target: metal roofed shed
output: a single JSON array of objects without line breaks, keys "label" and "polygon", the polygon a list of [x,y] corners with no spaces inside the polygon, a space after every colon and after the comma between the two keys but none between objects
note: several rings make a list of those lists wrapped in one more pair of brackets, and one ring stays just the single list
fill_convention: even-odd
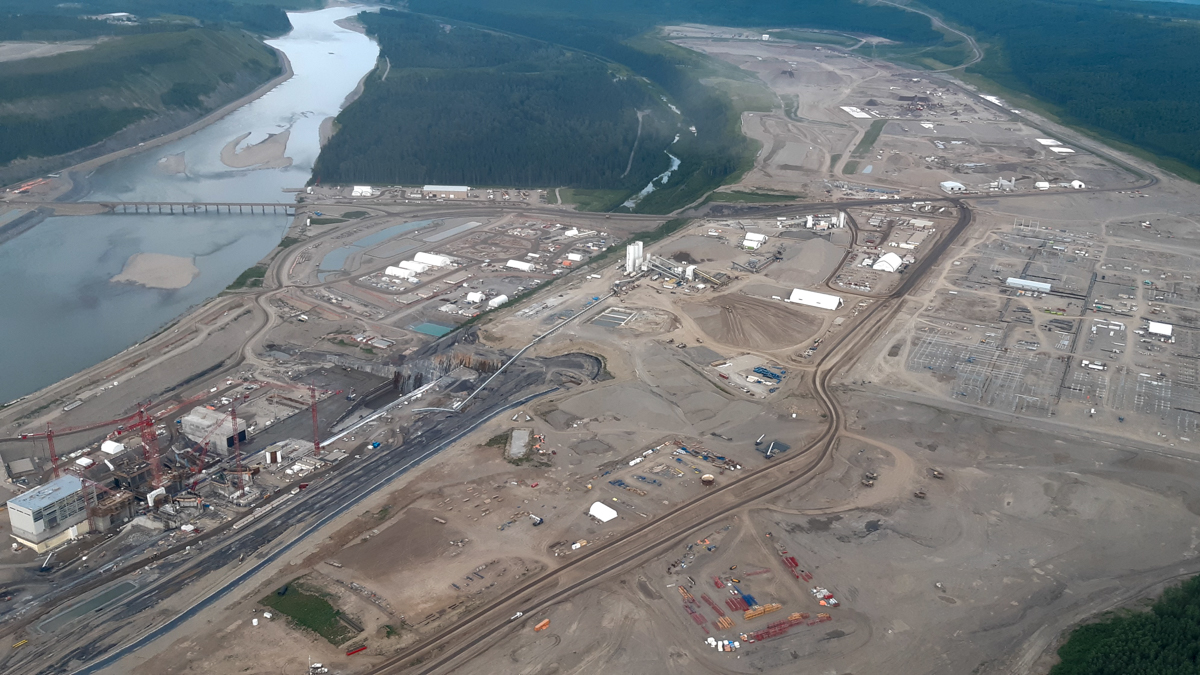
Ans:
[{"label": "metal roofed shed", "polygon": [[592,504],[589,510],[588,514],[603,523],[609,522],[617,517],[617,511],[608,506],[598,501]]},{"label": "metal roofed shed", "polygon": [[954,193],[963,192],[967,189],[963,184],[955,181],[944,181],[940,183],[940,188],[947,193]]},{"label": "metal roofed shed", "polygon": [[829,294],[819,293],[801,289],[793,289],[793,290],[787,302],[829,310],[835,310],[843,306],[844,303],[841,297]]},{"label": "metal roofed shed", "polygon": [[373,196],[373,189],[369,186],[353,186],[351,196],[354,197],[369,197]]},{"label": "metal roofed shed", "polygon": [[470,187],[466,186],[442,185],[424,185],[423,190],[427,197],[431,196],[441,198],[465,198],[469,195]]},{"label": "metal roofed shed", "polygon": [[1014,277],[1010,277],[1006,280],[1005,285],[1022,290],[1045,293],[1051,292],[1051,284],[1042,282],[1034,281]]},{"label": "metal roofed shed", "polygon": [[1173,325],[1159,322],[1150,321],[1148,324],[1148,332],[1152,334],[1167,337],[1172,337]]},{"label": "metal roofed shed", "polygon": [[516,260],[509,260],[506,264],[507,267],[519,270],[525,272],[532,272],[534,268],[534,264]]}]

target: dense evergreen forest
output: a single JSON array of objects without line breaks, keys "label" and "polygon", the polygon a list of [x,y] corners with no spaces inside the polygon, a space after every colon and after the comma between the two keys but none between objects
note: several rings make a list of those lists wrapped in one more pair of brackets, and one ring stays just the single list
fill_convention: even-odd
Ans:
[{"label": "dense evergreen forest", "polygon": [[[185,17],[210,25],[220,24],[234,26],[263,35],[281,35],[292,29],[286,14],[279,5],[307,7],[316,5],[315,0],[279,0],[273,4],[252,1],[210,0],[79,0],[69,3],[54,3],[41,0],[0,0],[0,40],[68,40],[104,35],[121,35],[169,30],[167,20]],[[125,26],[83,18],[88,16],[127,11],[143,21],[137,26]]]},{"label": "dense evergreen forest", "polygon": [[[338,131],[320,153],[313,178],[329,182],[423,183],[487,185],[638,189],[670,164],[665,152],[677,129],[677,119],[645,86],[624,71],[594,57],[538,41],[385,9],[379,13],[359,15],[390,64],[385,80],[379,68],[366,83],[362,96],[337,116]],[[638,111],[643,111],[640,140]]]},{"label": "dense evergreen forest", "polygon": [[[0,166],[21,158],[58,156],[95,144],[138,121],[154,119],[166,112],[183,121],[253,88],[281,71],[277,57],[256,35],[280,35],[292,29],[281,3],[289,7],[319,7],[320,0],[79,0],[69,3],[47,3],[40,0],[0,0],[0,41],[58,41],[111,37],[84,51],[0,63]],[[87,17],[124,11],[136,15],[136,24],[113,23]]]},{"label": "dense evergreen forest", "polygon": [[1200,672],[1200,577],[1193,577],[1181,586],[1166,590],[1149,612],[1118,614],[1101,622],[1085,625],[1075,630],[1058,652],[1061,662],[1051,670],[1051,675],[1194,675]]},{"label": "dense evergreen forest", "polygon": [[20,158],[53,156],[89,146],[135,122],[172,109],[204,109],[204,98],[223,87],[228,95],[247,90],[281,72],[275,54],[251,35],[239,30],[186,27],[153,33],[135,34],[102,42],[89,49],[39,58],[0,62],[0,165]]},{"label": "dense evergreen forest", "polygon": [[972,70],[1013,89],[1028,92],[1058,108],[1064,118],[1102,131],[1137,146],[1200,168],[1200,136],[1194,132],[1200,124],[1200,25],[1200,6],[1154,2],[1075,0],[1010,0],[1002,4],[983,0],[923,0],[927,4],[954,21],[971,28],[987,47],[987,57]]},{"label": "dense evergreen forest", "polygon": [[932,45],[942,38],[924,17],[891,7],[862,5],[844,0],[808,0],[791,3],[766,3],[743,0],[686,0],[667,3],[647,3],[630,0],[582,0],[565,4],[549,0],[512,0],[501,5],[485,0],[410,0],[409,7],[413,10],[483,25],[588,52],[623,66],[660,87],[683,114],[686,126],[695,126],[696,134],[684,133],[670,151],[682,160],[681,168],[662,186],[639,204],[638,211],[664,213],[692,202],[749,166],[758,148],[741,134],[740,111],[723,92],[701,83],[706,74],[702,58],[683,50],[636,37],[655,25],[670,21],[691,21],[736,26],[791,25],[871,33],[906,41]]}]

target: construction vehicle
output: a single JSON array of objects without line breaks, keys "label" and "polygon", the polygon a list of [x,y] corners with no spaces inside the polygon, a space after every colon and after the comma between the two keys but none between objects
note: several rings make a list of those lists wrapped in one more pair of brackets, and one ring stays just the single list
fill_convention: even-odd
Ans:
[{"label": "construction vehicle", "polygon": [[546,629],[550,626],[550,619],[544,619],[535,626],[534,631],[539,632]]},{"label": "construction vehicle", "polygon": [[867,471],[865,474],[865,478],[872,481],[877,480],[878,476],[877,472],[873,471]]},{"label": "construction vehicle", "polygon": [[935,468],[931,469],[931,475],[936,479],[945,479],[945,473]]},{"label": "construction vehicle", "polygon": [[867,488],[874,487],[875,482],[867,478],[863,478],[860,483]]},{"label": "construction vehicle", "polygon": [[921,499],[925,499],[927,496],[927,492],[923,489],[914,492],[914,497]]}]

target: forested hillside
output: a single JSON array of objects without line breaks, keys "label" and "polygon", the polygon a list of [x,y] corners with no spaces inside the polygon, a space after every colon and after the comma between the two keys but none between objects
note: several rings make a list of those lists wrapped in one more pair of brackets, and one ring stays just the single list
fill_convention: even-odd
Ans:
[{"label": "forested hillside", "polygon": [[[554,45],[402,12],[384,10],[378,14],[366,13],[359,16],[391,65],[385,76],[378,69],[366,83],[363,95],[337,117],[338,131],[323,149],[314,169],[314,180],[348,183],[450,184],[637,189],[666,168],[670,160],[664,153],[677,130],[677,119],[646,87],[610,63]],[[640,140],[638,111],[643,111]]]},{"label": "forested hillside", "polygon": [[250,34],[234,29],[188,28],[144,34],[136,34],[102,42],[90,49],[34,59],[0,62],[0,165],[21,158],[60,155],[97,142],[137,121],[176,111],[188,112],[180,118],[193,117],[212,107],[243,94],[281,71],[275,53]]},{"label": "forested hillside", "polygon": [[766,3],[747,0],[684,0],[667,3],[650,3],[631,0],[582,0],[565,4],[554,0],[514,0],[502,4],[481,0],[410,0],[407,5],[413,10],[479,24],[588,52],[618,63],[661,88],[682,113],[685,125],[696,127],[696,134],[685,133],[670,151],[683,162],[668,184],[660,187],[637,206],[640,212],[668,212],[695,200],[750,166],[757,147],[741,134],[740,115],[745,106],[737,104],[722,91],[701,82],[713,76],[714,64],[695,54],[660,41],[637,37],[657,25],[669,22],[699,22],[741,26],[784,25],[870,33],[910,43],[934,44],[942,37],[924,17],[892,7],[863,5],[845,0],[800,0],[788,3]]},{"label": "forested hillside", "polygon": [[1193,675],[1200,672],[1200,577],[1193,577],[1181,586],[1166,590],[1150,611],[1120,614],[1101,622],[1085,625],[1075,630],[1058,652],[1061,662],[1052,669],[1051,675]]},{"label": "forested hillside", "polygon": [[1068,121],[1079,122],[1200,170],[1200,136],[1194,131],[1200,124],[1200,15],[1200,8],[1188,5],[1153,2],[1098,2],[1094,0],[1011,0],[1001,4],[986,0],[923,0],[927,4],[960,24],[970,27],[987,46],[987,58],[972,70],[1011,88],[1027,92],[1057,107]]},{"label": "forested hillside", "polygon": [[[283,8],[312,8],[320,5],[319,0],[272,0],[268,2],[253,0],[78,0],[68,3],[56,3],[39,0],[0,0],[0,40],[67,40],[103,35],[120,35],[163,31],[165,22],[185,20],[189,23],[220,24],[237,27],[263,35],[282,35],[292,28]],[[139,20],[138,25],[128,26],[87,19],[82,17],[121,12],[134,14]]]}]

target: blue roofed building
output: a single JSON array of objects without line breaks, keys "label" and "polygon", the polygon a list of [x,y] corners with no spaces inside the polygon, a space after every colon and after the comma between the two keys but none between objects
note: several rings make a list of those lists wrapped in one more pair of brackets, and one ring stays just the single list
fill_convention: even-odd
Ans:
[{"label": "blue roofed building", "polygon": [[40,486],[36,487],[8,501],[7,508],[12,528],[12,537],[19,543],[40,553],[51,549],[88,532],[88,501],[81,478],[73,475],[65,475]]}]

